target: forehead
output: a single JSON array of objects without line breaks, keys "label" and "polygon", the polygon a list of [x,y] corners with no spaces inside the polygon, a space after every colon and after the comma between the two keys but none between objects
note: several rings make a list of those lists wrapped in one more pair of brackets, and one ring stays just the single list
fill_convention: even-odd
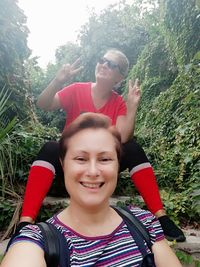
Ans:
[{"label": "forehead", "polygon": [[69,139],[68,144],[68,149],[77,150],[92,151],[90,150],[104,151],[111,150],[109,151],[115,150],[115,140],[113,136],[108,130],[104,129],[94,129],[90,128],[92,129],[84,129],[77,133]]},{"label": "forehead", "polygon": [[119,63],[120,62],[120,58],[118,54],[114,52],[110,51],[108,51],[105,55],[104,53],[104,57],[108,59],[113,60],[115,62]]}]

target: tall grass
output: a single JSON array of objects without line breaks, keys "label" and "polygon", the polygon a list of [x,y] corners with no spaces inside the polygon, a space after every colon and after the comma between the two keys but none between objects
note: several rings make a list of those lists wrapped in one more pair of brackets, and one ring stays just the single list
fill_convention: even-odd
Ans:
[{"label": "tall grass", "polygon": [[0,195],[4,198],[7,185],[9,184],[12,188],[12,183],[11,179],[8,184],[8,180],[9,178],[10,180],[12,176],[14,172],[14,162],[15,160],[12,155],[13,144],[12,135],[12,129],[13,131],[15,124],[16,126],[16,118],[9,119],[6,114],[7,110],[9,109],[8,102],[10,96],[5,88],[3,88],[0,93]]}]

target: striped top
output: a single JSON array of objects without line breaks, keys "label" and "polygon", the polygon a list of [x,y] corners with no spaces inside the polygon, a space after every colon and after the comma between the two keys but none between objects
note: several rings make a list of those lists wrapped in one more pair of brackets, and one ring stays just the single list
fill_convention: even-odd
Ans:
[{"label": "striped top", "polygon": [[[61,222],[55,214],[54,216],[48,220],[48,221],[56,226],[65,236],[70,252],[71,267],[77,266],[86,267],[93,266],[104,266],[102,267],[110,266],[115,267],[132,266],[140,266],[142,260],[142,256],[133,238],[126,225],[123,221],[111,234],[97,237],[89,237],[83,236]],[[141,222],[145,225],[149,232],[152,243],[153,244],[157,241],[163,240],[164,238],[163,232],[160,224],[153,214],[148,211],[143,210],[137,207],[130,206],[129,208]],[[44,250],[44,244],[42,235],[37,225],[28,225],[23,228],[18,236],[13,241],[13,243],[24,241],[34,242]],[[147,252],[150,252],[146,245]]]}]

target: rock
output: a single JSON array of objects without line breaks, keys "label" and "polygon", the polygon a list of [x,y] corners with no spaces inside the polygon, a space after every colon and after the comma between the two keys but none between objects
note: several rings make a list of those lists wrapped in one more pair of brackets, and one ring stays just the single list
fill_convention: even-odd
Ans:
[{"label": "rock", "polygon": [[185,252],[193,256],[194,259],[199,260],[200,260],[200,231],[198,230],[188,229],[190,230],[184,230],[184,232],[186,236],[186,242],[180,243],[176,243],[176,246],[175,244],[174,248]]}]

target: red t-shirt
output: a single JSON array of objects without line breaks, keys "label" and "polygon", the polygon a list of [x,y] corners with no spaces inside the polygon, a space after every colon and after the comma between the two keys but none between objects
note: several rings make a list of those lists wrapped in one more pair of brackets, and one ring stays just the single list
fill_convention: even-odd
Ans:
[{"label": "red t-shirt", "polygon": [[126,105],[122,97],[113,91],[111,96],[105,105],[99,109],[96,109],[93,103],[91,92],[92,82],[86,83],[75,83],[64,88],[56,94],[58,94],[62,109],[67,113],[65,128],[75,119],[82,113],[88,112],[101,113],[110,117],[114,126],[118,116],[122,115],[126,115]]}]

